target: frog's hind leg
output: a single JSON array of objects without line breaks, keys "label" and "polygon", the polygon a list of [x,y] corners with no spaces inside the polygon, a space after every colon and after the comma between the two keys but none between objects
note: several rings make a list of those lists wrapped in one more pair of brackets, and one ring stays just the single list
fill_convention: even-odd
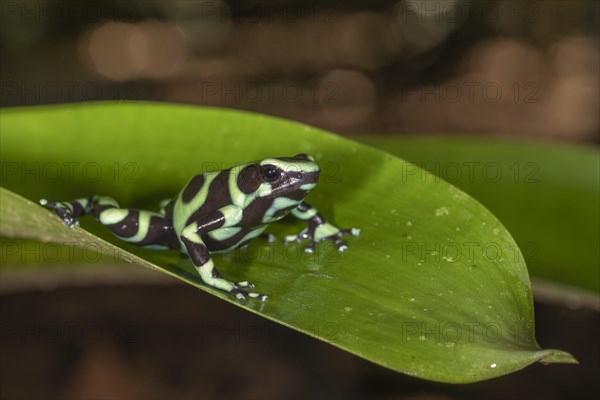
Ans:
[{"label": "frog's hind leg", "polygon": [[40,200],[40,204],[50,207],[57,214],[62,217],[64,222],[71,227],[79,225],[77,218],[83,215],[90,214],[109,229],[113,234],[122,240],[140,246],[159,249],[179,248],[179,244],[167,219],[161,214],[149,211],[121,208],[117,202],[111,197],[94,195],[89,197],[63,202],[51,202],[44,199]]}]

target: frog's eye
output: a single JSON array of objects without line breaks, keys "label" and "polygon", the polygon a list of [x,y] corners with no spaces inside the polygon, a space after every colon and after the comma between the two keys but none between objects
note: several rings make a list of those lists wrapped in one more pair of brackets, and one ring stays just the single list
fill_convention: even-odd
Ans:
[{"label": "frog's eye", "polygon": [[273,182],[277,180],[278,180],[281,175],[281,171],[279,169],[272,165],[269,164],[262,167],[262,175],[263,179],[267,182]]}]

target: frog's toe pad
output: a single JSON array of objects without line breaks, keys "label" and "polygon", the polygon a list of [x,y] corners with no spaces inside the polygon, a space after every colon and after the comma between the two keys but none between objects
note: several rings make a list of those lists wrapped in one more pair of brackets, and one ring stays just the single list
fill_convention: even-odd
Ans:
[{"label": "frog's toe pad", "polygon": [[241,281],[243,282],[239,282],[235,283],[235,286],[239,288],[249,288],[251,289],[255,287],[256,286],[252,283],[248,281]]},{"label": "frog's toe pad", "polygon": [[343,241],[339,239],[335,240],[335,245],[336,245],[339,252],[344,252],[348,250],[348,245]]},{"label": "frog's toe pad", "polygon": [[350,235],[355,236],[359,236],[361,231],[359,228],[351,228],[349,229],[339,229],[336,233],[322,239],[320,240],[329,240],[333,242],[339,252],[345,252],[348,250],[348,246],[346,242],[342,240],[342,237]]},{"label": "frog's toe pad", "polygon": [[264,301],[268,300],[268,296],[261,294],[253,292],[249,292],[245,290],[238,287],[236,287],[230,291],[230,294],[234,295],[237,300],[243,302],[246,300],[246,296],[250,297],[251,298],[257,299],[264,302]]},{"label": "frog's toe pad", "polygon": [[72,218],[64,219],[62,220],[66,223],[65,224],[72,228],[80,225],[79,221],[77,219],[70,217]]},{"label": "frog's toe pad", "polygon": [[361,229],[359,228],[352,228],[348,229],[343,229],[339,231],[338,237],[345,236],[345,235],[360,236],[361,232]]},{"label": "frog's toe pad", "polygon": [[315,246],[318,244],[315,242],[311,242],[304,248],[304,252],[310,254],[314,252]]},{"label": "frog's toe pad", "polygon": [[263,302],[268,300],[268,296],[267,295],[251,292],[252,293],[248,293],[248,296],[252,298],[259,299],[257,300],[263,301]]},{"label": "frog's toe pad", "polygon": [[306,230],[298,234],[293,235],[289,235],[284,238],[284,244],[286,245],[292,242],[299,243],[312,238]]}]

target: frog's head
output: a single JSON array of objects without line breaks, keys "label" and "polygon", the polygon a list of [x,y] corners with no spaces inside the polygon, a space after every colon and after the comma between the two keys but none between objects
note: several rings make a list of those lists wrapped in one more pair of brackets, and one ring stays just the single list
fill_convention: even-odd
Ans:
[{"label": "frog's head", "polygon": [[293,157],[267,158],[252,164],[245,169],[246,173],[242,172],[238,178],[238,186],[244,191],[241,186],[246,186],[255,193],[256,197],[274,198],[283,197],[300,201],[316,186],[320,172],[320,168],[311,156],[306,154],[299,154]]}]

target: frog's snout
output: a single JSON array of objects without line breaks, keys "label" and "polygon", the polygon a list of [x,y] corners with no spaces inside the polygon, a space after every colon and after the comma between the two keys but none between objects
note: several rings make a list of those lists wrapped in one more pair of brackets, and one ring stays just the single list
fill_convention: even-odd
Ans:
[{"label": "frog's snout", "polygon": [[309,181],[312,183],[317,183],[317,182],[319,178],[320,172],[318,169],[317,171],[309,172],[297,172],[293,173],[292,177],[297,180],[304,180]]},{"label": "frog's snout", "polygon": [[300,172],[296,173],[296,177],[299,181],[300,180],[304,181],[308,183],[317,183],[319,178],[320,173],[320,169],[316,171],[306,172]]}]

